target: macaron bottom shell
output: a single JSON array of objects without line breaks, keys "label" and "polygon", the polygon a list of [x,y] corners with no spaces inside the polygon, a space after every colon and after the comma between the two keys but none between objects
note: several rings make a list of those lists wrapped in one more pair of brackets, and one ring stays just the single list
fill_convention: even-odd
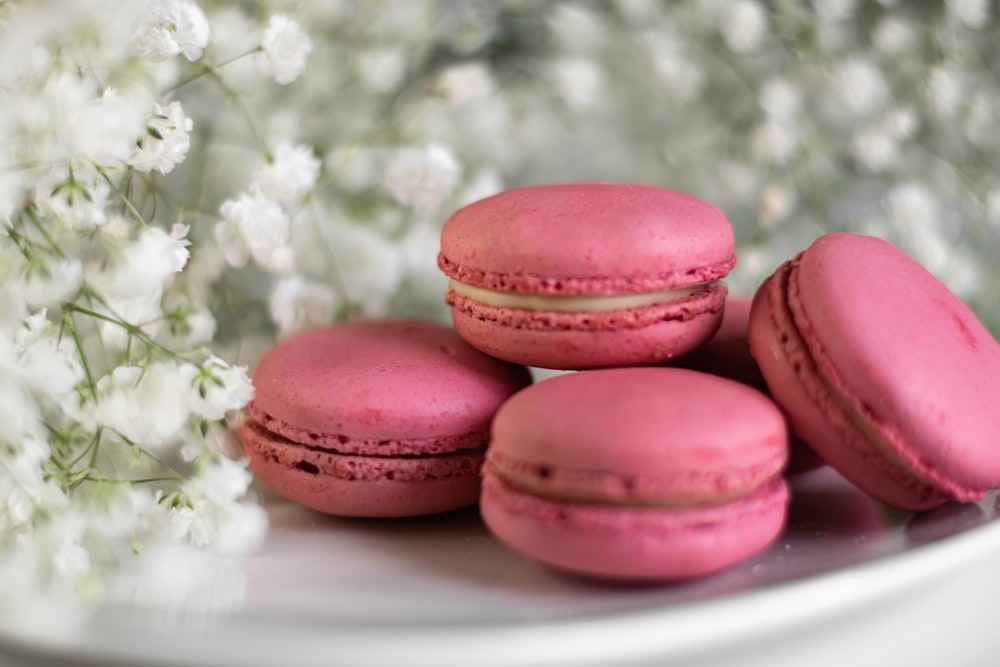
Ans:
[{"label": "macaron bottom shell", "polygon": [[[469,300],[451,309],[454,327],[469,344],[488,355],[514,363],[542,368],[572,370],[660,364],[671,360],[695,349],[713,336],[721,324],[726,291],[722,283],[696,299],[686,299],[677,304],[606,313],[555,313],[481,306]],[[641,311],[657,310],[657,317],[647,319]]]},{"label": "macaron bottom shell", "polygon": [[721,505],[662,509],[564,502],[535,496],[516,489],[501,479],[487,463],[484,469],[480,511],[487,526],[498,539],[514,550],[556,569],[591,578],[628,582],[666,582],[700,577],[722,570],[746,559],[764,549],[777,538],[785,524],[789,494],[785,481],[779,477],[747,496]]},{"label": "macaron bottom shell", "polygon": [[345,456],[301,446],[270,433],[250,419],[241,424],[240,432],[244,453],[254,474],[269,489],[280,496],[317,511],[348,517],[395,518],[439,513],[476,505],[480,492],[479,472],[484,456],[480,450],[438,456],[404,457]]}]

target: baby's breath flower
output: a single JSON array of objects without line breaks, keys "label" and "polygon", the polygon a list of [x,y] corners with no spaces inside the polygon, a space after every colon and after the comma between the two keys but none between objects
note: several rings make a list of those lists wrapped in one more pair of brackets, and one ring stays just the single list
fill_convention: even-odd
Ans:
[{"label": "baby's breath flower", "polygon": [[918,36],[918,26],[914,25],[913,21],[906,17],[894,14],[890,14],[881,18],[876,24],[872,36],[872,42],[877,50],[887,55],[900,55],[913,50],[917,44]]},{"label": "baby's breath flower", "polygon": [[301,198],[313,188],[319,175],[321,163],[315,156],[311,147],[283,142],[274,149],[270,159],[259,168],[252,181],[251,189],[258,191],[267,197],[283,205],[291,204]]},{"label": "baby's breath flower", "polygon": [[891,221],[901,230],[912,231],[924,228],[935,223],[937,219],[937,201],[931,190],[921,183],[913,182],[904,182],[892,187],[887,194],[884,205]]},{"label": "baby's breath flower", "polygon": [[976,30],[982,29],[989,20],[990,10],[990,4],[988,0],[945,0],[945,7],[948,17],[967,27]]},{"label": "baby's breath flower", "polygon": [[757,128],[751,136],[751,151],[754,156],[764,162],[778,164],[784,164],[788,162],[798,147],[798,141],[793,129],[788,125],[774,121],[766,121]]},{"label": "baby's breath flower", "polygon": [[890,109],[885,118],[884,125],[888,133],[892,135],[895,139],[903,140],[911,138],[920,126],[920,120],[916,111],[911,105],[903,105],[895,108]]},{"label": "baby's breath flower", "polygon": [[151,227],[144,230],[134,242],[121,252],[117,262],[106,270],[90,277],[90,281],[108,294],[121,298],[136,298],[149,299],[158,303],[165,288],[184,267],[190,255],[186,238],[188,227],[176,224],[169,234],[162,229]]},{"label": "baby's breath flower", "polygon": [[15,452],[27,457],[27,461],[36,463],[48,456],[48,448],[39,405],[32,395],[28,384],[25,379],[21,363],[13,340],[0,330],[0,445],[13,446]]},{"label": "baby's breath flower", "polygon": [[731,5],[725,15],[722,26],[722,36],[727,47],[736,54],[746,54],[755,50],[761,44],[768,22],[768,15],[766,7],[756,0],[735,0]]},{"label": "baby's breath flower", "polygon": [[501,30],[498,5],[494,3],[454,2],[446,4],[438,29],[443,41],[455,52],[461,54],[471,54],[486,46]]},{"label": "baby's breath flower", "polygon": [[241,409],[253,398],[254,392],[246,367],[239,366],[233,367],[222,359],[214,355],[198,366],[187,364],[181,367],[181,375],[191,376],[191,411],[211,421],[223,420],[227,412]]},{"label": "baby's breath flower", "polygon": [[189,61],[195,61],[201,58],[210,36],[209,24],[204,13],[196,3],[190,0],[152,0],[147,6],[133,34],[133,43],[141,57],[156,61],[166,60],[182,53]]},{"label": "baby's breath flower", "polygon": [[689,57],[689,47],[679,36],[668,31],[648,31],[641,36],[640,44],[647,50],[655,77],[667,90],[671,98],[683,103],[695,99],[703,87],[705,78],[704,69],[698,61]]},{"label": "baby's breath flower", "polygon": [[117,165],[129,156],[135,140],[139,133],[141,118],[139,111],[134,103],[111,88],[106,88],[98,97],[75,109],[71,108],[67,117],[60,121],[67,124],[67,129],[72,137],[70,152],[97,165]]},{"label": "baby's breath flower", "polygon": [[84,379],[84,374],[76,350],[68,339],[60,337],[58,328],[50,323],[44,310],[27,317],[16,335],[15,344],[18,355],[18,371],[24,380],[24,384],[34,395],[59,404],[66,400],[69,396]]},{"label": "baby's breath flower", "polygon": [[188,392],[191,386],[176,364],[156,361],[147,368],[119,366],[97,382],[97,403],[82,406],[81,416],[84,421],[106,428],[134,443],[139,443],[154,451],[163,449],[176,441],[189,417]]},{"label": "baby's breath flower", "polygon": [[855,114],[867,114],[880,109],[888,98],[889,91],[883,72],[873,60],[864,56],[851,56],[836,67],[833,74],[833,84],[838,100],[846,109]]},{"label": "baby's breath flower", "polygon": [[942,65],[933,67],[929,73],[925,92],[928,106],[945,119],[951,119],[965,100],[966,92],[966,77],[962,72],[954,68]]},{"label": "baby's breath flower", "polygon": [[163,308],[167,324],[161,335],[168,341],[170,346],[179,349],[189,349],[210,343],[213,339],[217,331],[217,322],[215,317],[206,305],[192,302],[190,298],[172,290],[164,297]]},{"label": "baby's breath flower", "polygon": [[551,81],[555,94],[571,109],[578,112],[585,111],[594,107],[600,99],[604,83],[604,75],[596,63],[586,57],[565,57],[552,62],[548,72],[548,77]]},{"label": "baby's breath flower", "polygon": [[395,90],[404,79],[406,75],[406,58],[401,48],[381,46],[356,55],[356,67],[361,81],[371,92],[382,94]]},{"label": "baby's breath flower", "polygon": [[599,16],[587,7],[575,4],[559,3],[549,20],[548,27],[558,44],[566,50],[584,53],[591,53],[601,43],[606,33]]},{"label": "baby's breath flower", "polygon": [[451,151],[441,144],[432,144],[423,149],[407,148],[398,150],[386,169],[385,185],[394,198],[400,203],[423,213],[431,212],[438,207],[446,196],[454,190],[462,173],[462,168]]},{"label": "baby's breath flower", "polygon": [[308,56],[312,50],[312,44],[308,36],[296,21],[282,14],[272,16],[267,27],[264,31],[261,42],[262,53],[259,54],[258,63],[262,70],[278,84],[285,85],[294,81],[303,72]]},{"label": "baby's breath flower", "polygon": [[138,143],[136,150],[127,163],[142,172],[156,170],[163,174],[169,173],[184,160],[190,147],[190,133],[193,128],[193,120],[185,116],[181,103],[173,100],[165,109],[158,104],[154,105],[154,114],[147,119],[146,132]]},{"label": "baby's breath flower", "polygon": [[269,302],[269,308],[272,320],[278,325],[278,338],[284,338],[306,330],[332,323],[338,305],[336,294],[328,286],[307,280],[299,274],[294,274],[281,279],[273,290]]},{"label": "baby's breath flower", "polygon": [[57,306],[63,301],[75,295],[82,285],[83,273],[83,267],[81,261],[77,258],[65,258],[50,261],[32,271],[28,272],[22,285],[23,290],[22,294],[26,305],[33,310],[37,310]]},{"label": "baby's breath flower", "polygon": [[438,77],[436,89],[449,103],[456,105],[462,105],[488,99],[496,90],[496,83],[490,70],[483,62],[475,61],[450,66],[442,71]]},{"label": "baby's breath flower", "polygon": [[788,121],[794,119],[798,114],[802,105],[801,92],[791,81],[782,77],[773,77],[764,82],[759,93],[759,104],[769,116],[778,121]]},{"label": "baby's breath flower", "polygon": [[899,149],[896,138],[882,126],[877,126],[863,130],[856,134],[852,142],[852,153],[856,161],[865,169],[872,172],[879,172],[894,164],[898,157]]},{"label": "baby's breath flower", "polygon": [[41,209],[67,227],[82,232],[91,231],[107,222],[107,206],[111,191],[110,185],[93,168],[87,167],[72,169],[54,169],[36,183],[34,199]]},{"label": "baby's breath flower", "polygon": [[794,206],[795,198],[794,193],[787,186],[776,184],[770,184],[763,189],[758,200],[758,216],[763,226],[772,226],[786,219]]},{"label": "baby's breath flower", "polygon": [[251,257],[260,264],[267,264],[277,250],[288,242],[289,219],[278,203],[259,192],[254,191],[241,194],[238,198],[225,201],[220,210],[223,220],[215,226],[215,238],[223,248],[227,262],[234,267],[243,267]]}]

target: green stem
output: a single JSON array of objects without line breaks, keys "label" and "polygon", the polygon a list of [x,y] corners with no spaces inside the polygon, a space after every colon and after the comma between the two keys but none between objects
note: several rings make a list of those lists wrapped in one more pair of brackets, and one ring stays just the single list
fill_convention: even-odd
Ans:
[{"label": "green stem", "polygon": [[14,242],[24,258],[29,264],[33,264],[35,260],[33,247],[31,243],[12,227],[7,227],[7,233]]},{"label": "green stem", "polygon": [[254,47],[254,49],[230,58],[217,64],[206,63],[196,72],[187,78],[180,81],[170,88],[165,91],[164,97],[168,98],[180,89],[206,76],[218,76],[218,70],[243,58],[247,57],[263,50],[261,46]]},{"label": "green stem", "polygon": [[252,116],[247,108],[240,100],[239,94],[228,86],[216,70],[208,73],[217,83],[225,94],[227,99],[231,101],[244,118],[252,136],[260,151],[265,155],[269,155],[269,149],[267,144],[261,136]]},{"label": "green stem", "polygon": [[48,244],[51,251],[59,258],[66,259],[65,255],[54,238],[45,227],[37,215],[33,206],[28,206],[25,212],[32,224],[45,239]]},{"label": "green stem", "polygon": [[165,477],[152,477],[136,479],[130,479],[120,480],[122,483],[137,484],[160,482],[171,482],[182,481],[177,478],[167,476]]},{"label": "green stem", "polygon": [[83,449],[74,460],[69,463],[68,467],[71,468],[78,464],[82,459],[92,452],[89,464],[92,467],[95,463],[100,444],[100,440],[102,435],[103,427],[98,427],[86,448]]},{"label": "green stem", "polygon": [[100,175],[114,191],[127,211],[144,227],[150,227],[149,223],[128,197],[119,185],[113,181],[105,169],[98,165],[94,165]]},{"label": "green stem", "polygon": [[182,358],[180,355],[154,340],[138,327],[115,317],[110,316],[85,308],[74,303],[66,303],[62,305],[65,312],[76,312],[87,316],[97,320],[107,322],[123,328],[129,335],[139,339],[148,347],[154,348],[172,358]]},{"label": "green stem", "polygon": [[110,479],[102,477],[92,477],[89,474],[76,480],[74,486],[78,486],[80,483],[87,482],[110,484],[127,484],[131,485],[158,482],[171,482],[182,481],[181,479],[173,477],[154,477],[134,479]]},{"label": "green stem", "polygon": [[183,482],[185,478],[171,466],[151,452],[126,436],[117,430],[114,432],[125,442],[137,452],[147,457],[171,473],[172,477],[164,478],[164,481],[172,481]]},{"label": "green stem", "polygon": [[64,304],[63,309],[63,323],[70,332],[81,360],[87,382],[92,398],[96,403],[97,397],[96,384],[80,335],[72,318],[70,312],[76,308],[75,304]]}]

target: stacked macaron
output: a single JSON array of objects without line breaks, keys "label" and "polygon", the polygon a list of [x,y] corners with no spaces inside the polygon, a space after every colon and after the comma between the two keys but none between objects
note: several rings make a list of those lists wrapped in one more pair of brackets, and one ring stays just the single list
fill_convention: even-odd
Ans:
[{"label": "stacked macaron", "polygon": [[457,331],[471,344],[491,356],[533,366],[567,370],[590,369],[545,380],[516,394],[497,413],[483,474],[481,513],[490,531],[515,550],[560,569],[596,577],[632,580],[671,580],[706,574],[734,564],[765,548],[780,533],[786,517],[788,492],[782,473],[788,458],[787,430],[780,410],[761,392],[745,383],[709,374],[660,366],[706,345],[722,324],[727,292],[723,279],[735,264],[733,229],[719,209],[688,195],[652,186],[602,183],[580,183],[514,189],[467,206],[449,218],[442,231],[439,266],[451,280],[446,297]]},{"label": "stacked macaron", "polygon": [[[317,510],[342,515],[384,517],[441,512],[477,503],[490,532],[514,550],[555,568],[592,577],[655,582],[701,576],[735,564],[764,549],[781,534],[788,508],[789,425],[797,468],[819,465],[806,448],[877,499],[907,509],[927,509],[951,499],[969,501],[1000,485],[1000,449],[990,441],[1000,429],[1000,347],[964,305],[919,265],[885,241],[848,233],[825,236],[774,272],[751,300],[728,296],[723,280],[735,263],[733,231],[720,210],[691,196],[652,186],[580,182],[515,189],[475,202],[454,213],[443,226],[438,264],[450,280],[445,300],[452,308],[454,328],[420,321],[372,320],[337,325],[284,340],[262,358],[254,374],[256,395],[240,433],[253,471],[275,492]],[[574,371],[532,385],[527,366]]]},{"label": "stacked macaron", "polygon": [[583,183],[523,188],[507,191],[464,207],[452,215],[443,227],[438,265],[451,280],[446,297],[456,329],[472,345],[494,357],[538,367],[572,369],[658,364],[686,353],[708,340],[719,326],[727,293],[723,279],[735,265],[733,231],[720,210],[698,199],[662,188],[608,183]]}]

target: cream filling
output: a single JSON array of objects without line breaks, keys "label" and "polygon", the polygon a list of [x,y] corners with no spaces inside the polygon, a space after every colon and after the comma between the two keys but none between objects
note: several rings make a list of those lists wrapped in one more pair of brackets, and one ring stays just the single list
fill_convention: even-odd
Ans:
[{"label": "cream filling", "polygon": [[606,312],[624,309],[645,307],[677,300],[702,292],[717,284],[717,281],[681,288],[642,293],[586,296],[561,296],[530,294],[492,290],[451,280],[450,287],[456,294],[490,306],[508,308],[542,311],[573,312]]}]

